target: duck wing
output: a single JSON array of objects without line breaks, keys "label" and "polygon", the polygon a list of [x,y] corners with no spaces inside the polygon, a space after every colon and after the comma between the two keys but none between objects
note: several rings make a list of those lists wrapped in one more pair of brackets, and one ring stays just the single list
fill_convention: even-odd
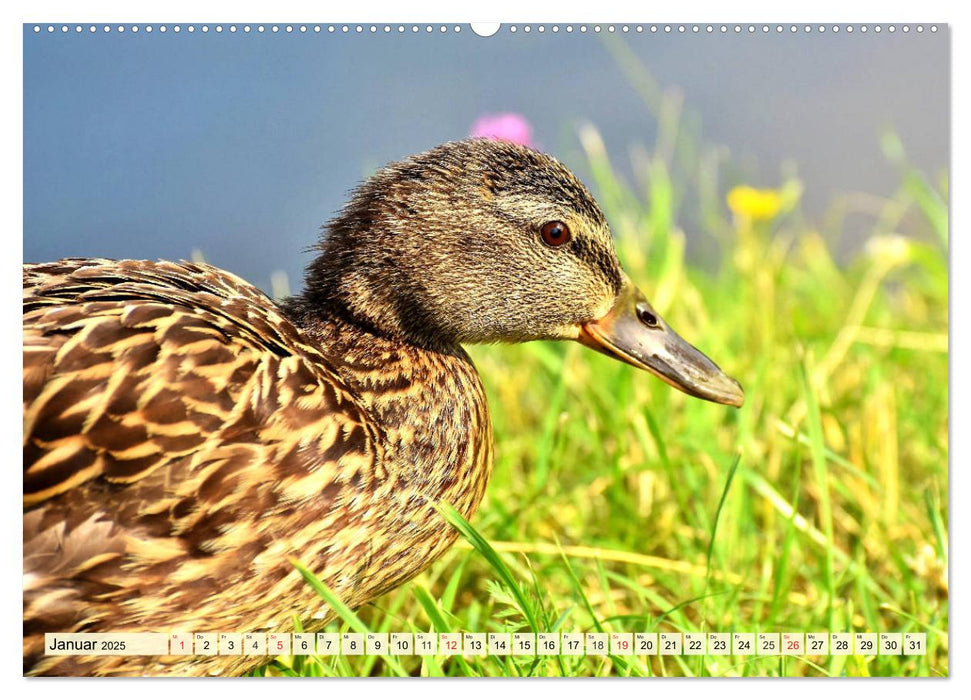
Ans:
[{"label": "duck wing", "polygon": [[[40,658],[44,631],[200,628],[221,624],[228,630],[248,628],[273,609],[273,586],[295,578],[290,555],[313,565],[331,547],[341,519],[354,513],[346,504],[363,498],[380,465],[381,435],[326,357],[257,289],[229,273],[202,264],[85,259],[24,266],[23,327],[24,667]],[[219,596],[244,583],[257,592],[234,607]],[[292,543],[284,524],[302,534]]]}]

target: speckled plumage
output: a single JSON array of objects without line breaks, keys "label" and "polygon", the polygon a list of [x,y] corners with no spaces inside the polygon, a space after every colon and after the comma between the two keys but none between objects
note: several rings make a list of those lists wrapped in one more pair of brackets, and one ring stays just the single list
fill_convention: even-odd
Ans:
[{"label": "speckled plumage", "polygon": [[[247,657],[40,657],[43,631],[290,630],[293,614],[320,625],[329,613],[292,566],[291,556],[311,568],[353,607],[405,581],[446,550],[454,536],[428,504],[443,498],[470,515],[481,499],[489,471],[491,443],[486,405],[477,376],[467,356],[399,347],[330,320],[300,332],[261,293],[238,278],[206,265],[88,260],[25,267],[24,585],[25,671],[62,674],[239,673],[257,661]],[[418,404],[430,420],[415,423],[405,406]]]},{"label": "speckled plumage", "polygon": [[[665,326],[621,271],[603,213],[578,179],[552,157],[507,143],[473,140],[447,144],[382,169],[361,186],[327,228],[301,294],[278,305],[243,280],[206,264],[78,259],[23,266],[24,672],[55,675],[238,674],[263,661],[255,656],[171,657],[55,657],[42,654],[43,632],[289,631],[296,615],[310,631],[323,625],[333,614],[293,568],[292,560],[301,561],[353,609],[413,577],[446,551],[457,535],[433,507],[445,501],[470,518],[483,496],[492,462],[491,426],[480,380],[461,343],[579,339],[701,397],[740,406],[741,389]],[[539,233],[550,220],[573,233],[567,244],[550,246]]]}]

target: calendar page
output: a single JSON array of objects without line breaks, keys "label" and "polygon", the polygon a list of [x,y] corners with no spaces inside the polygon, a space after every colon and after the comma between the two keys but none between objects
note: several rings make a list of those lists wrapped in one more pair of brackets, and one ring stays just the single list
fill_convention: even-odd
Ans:
[{"label": "calendar page", "polygon": [[327,22],[323,5],[300,21],[135,22],[43,16],[23,24],[23,672],[24,676],[623,677],[948,677],[950,28],[947,23]]}]

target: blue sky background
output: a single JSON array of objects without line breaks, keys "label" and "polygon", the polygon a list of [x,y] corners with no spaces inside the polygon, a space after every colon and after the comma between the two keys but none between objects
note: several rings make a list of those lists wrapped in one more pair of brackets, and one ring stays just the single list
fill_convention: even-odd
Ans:
[{"label": "blue sky background", "polygon": [[[466,134],[481,113],[516,110],[531,120],[540,145],[584,173],[575,137],[576,125],[588,120],[600,128],[611,154],[622,163],[632,143],[653,143],[657,126],[597,34],[506,33],[484,39],[464,28],[460,34],[247,34],[239,33],[38,34],[24,27],[24,260],[36,262],[70,255],[184,259],[197,247],[213,262],[268,290],[271,271],[286,270],[296,288],[321,224],[333,215],[357,181],[378,165]],[[892,126],[900,135],[913,163],[933,176],[949,167],[949,36],[944,27],[936,34],[691,35],[633,34],[621,37],[662,85],[682,88],[686,106],[701,115],[706,141],[725,145],[746,166],[750,182],[767,186],[779,184],[782,161],[794,161],[806,187],[804,206],[810,217],[821,218],[833,196],[853,190],[890,195],[899,181],[879,150],[879,130]]]}]

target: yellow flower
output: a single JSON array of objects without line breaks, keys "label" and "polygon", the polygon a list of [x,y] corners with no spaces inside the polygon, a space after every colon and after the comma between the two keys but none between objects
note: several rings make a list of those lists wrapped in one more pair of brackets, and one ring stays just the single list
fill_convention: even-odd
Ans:
[{"label": "yellow flower", "polygon": [[866,251],[875,259],[889,267],[894,267],[908,262],[912,255],[912,247],[910,241],[904,236],[897,234],[884,234],[871,237],[866,243]]},{"label": "yellow flower", "polygon": [[773,219],[780,211],[783,205],[783,196],[779,190],[759,189],[748,186],[736,186],[729,191],[726,198],[728,206],[736,216],[754,221],[764,221]]}]

